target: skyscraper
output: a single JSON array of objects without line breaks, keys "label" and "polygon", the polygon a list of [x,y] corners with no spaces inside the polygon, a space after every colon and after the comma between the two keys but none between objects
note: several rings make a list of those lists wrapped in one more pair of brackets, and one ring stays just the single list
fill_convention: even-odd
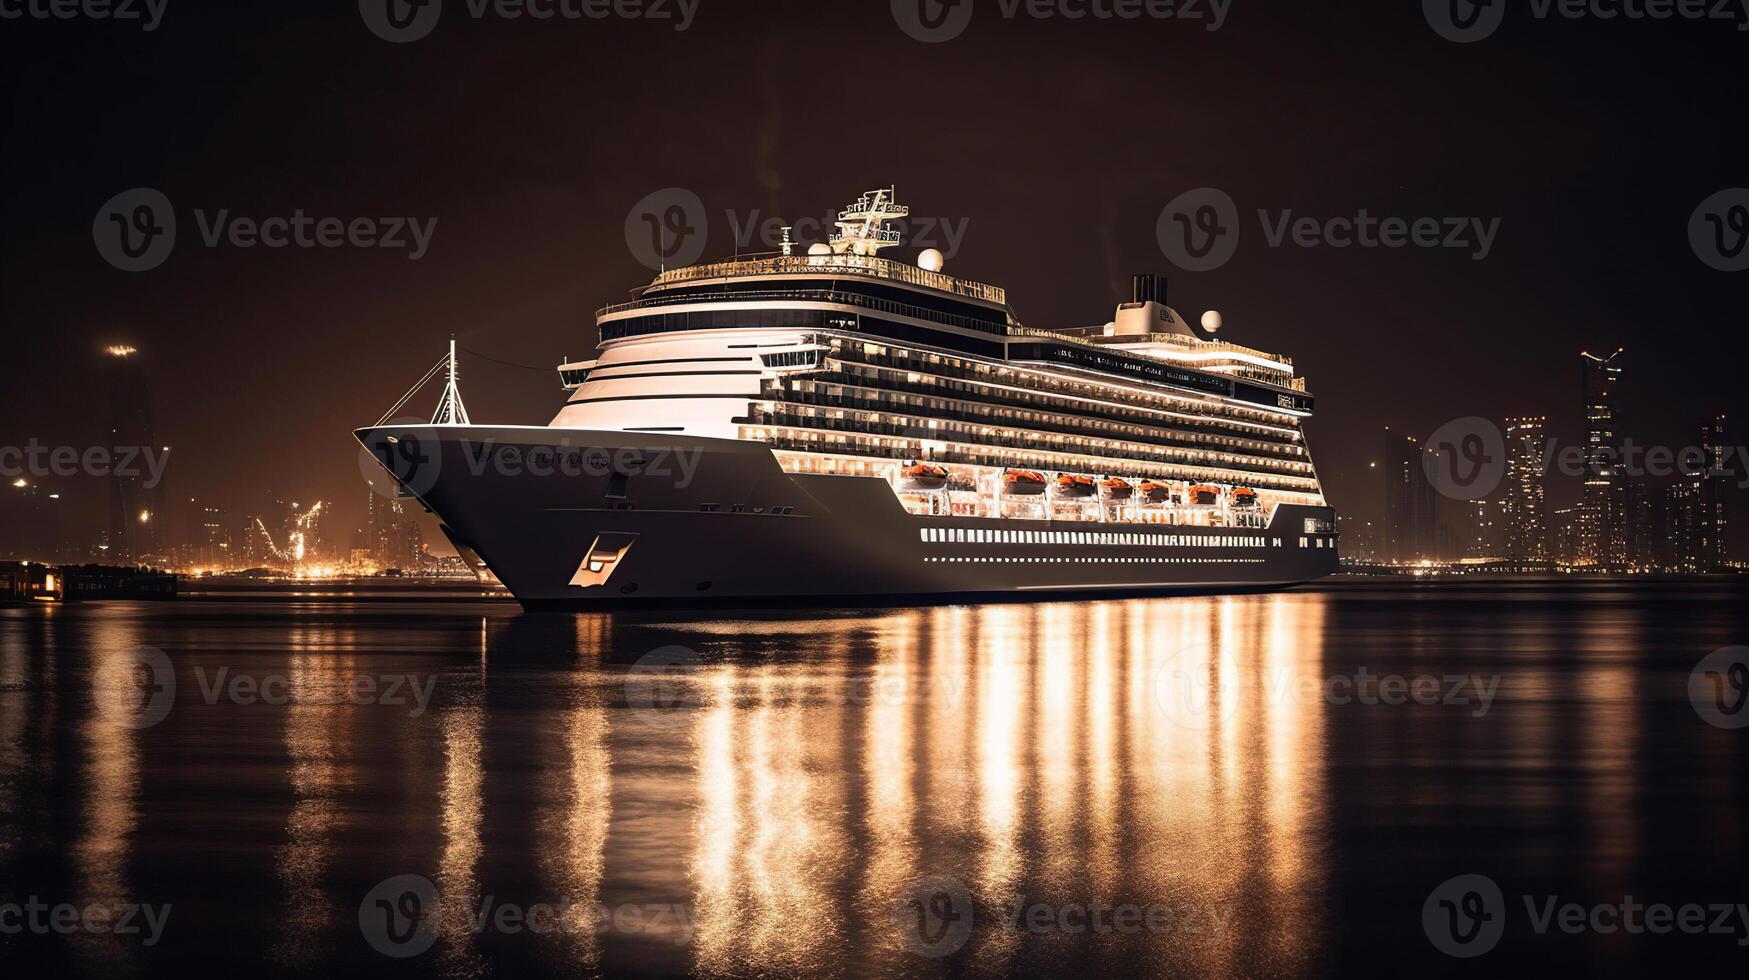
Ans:
[{"label": "skyscraper", "polygon": [[1583,402],[1586,423],[1585,482],[1579,517],[1579,560],[1585,564],[1625,565],[1627,560],[1626,521],[1626,502],[1622,495],[1621,452],[1618,411],[1615,402],[1615,389],[1620,380],[1622,368],[1617,361],[1623,351],[1619,349],[1607,357],[1581,353]]},{"label": "skyscraper", "polygon": [[1662,524],[1662,500],[1656,489],[1642,479],[1627,483],[1621,488],[1621,496],[1624,503],[1624,550],[1627,564],[1635,569],[1650,570],[1660,565],[1658,550],[1659,529]]},{"label": "skyscraper", "polygon": [[1728,560],[1727,536],[1728,524],[1726,511],[1731,474],[1727,473],[1725,417],[1721,414],[1702,428],[1700,446],[1705,459],[1706,470],[1699,475],[1696,495],[1697,517],[1695,523],[1697,563],[1703,571],[1724,568]]},{"label": "skyscraper", "polygon": [[1504,529],[1501,515],[1502,503],[1496,500],[1482,499],[1464,502],[1467,519],[1464,526],[1463,558],[1476,559],[1501,557],[1504,552]]},{"label": "skyscraper", "polygon": [[1555,509],[1551,515],[1549,535],[1550,558],[1565,564],[1580,564],[1583,541],[1582,506]]},{"label": "skyscraper", "polygon": [[380,568],[397,568],[410,571],[419,567],[423,560],[424,547],[420,527],[401,500],[386,498],[373,488],[369,494],[364,535],[371,559]]},{"label": "skyscraper", "polygon": [[1700,485],[1698,478],[1685,475],[1665,489],[1661,534],[1660,563],[1665,570],[1689,572],[1700,570],[1698,519],[1700,515],[1699,499]]},{"label": "skyscraper", "polygon": [[211,505],[206,505],[201,508],[199,517],[200,523],[197,540],[196,559],[200,564],[208,568],[225,568],[233,561],[230,552],[230,537],[223,508]]},{"label": "skyscraper", "polygon": [[[143,472],[144,467],[136,464],[123,473],[121,465],[114,466],[108,479],[107,522],[108,559],[120,561],[137,561],[162,552],[160,531],[165,519],[159,489]],[[108,392],[109,421],[107,439],[113,461],[142,458],[143,453],[159,451],[154,429],[149,388],[139,361],[139,352],[131,346],[106,347],[104,382]]]},{"label": "skyscraper", "polygon": [[1383,467],[1385,503],[1384,558],[1393,562],[1411,562],[1434,557],[1438,547],[1434,492],[1423,462],[1424,448],[1416,439],[1393,433],[1387,426]]},{"label": "skyscraper", "polygon": [[1541,561],[1550,558],[1550,532],[1546,497],[1545,446],[1545,416],[1507,418],[1507,466],[1502,507],[1508,557],[1521,561]]}]

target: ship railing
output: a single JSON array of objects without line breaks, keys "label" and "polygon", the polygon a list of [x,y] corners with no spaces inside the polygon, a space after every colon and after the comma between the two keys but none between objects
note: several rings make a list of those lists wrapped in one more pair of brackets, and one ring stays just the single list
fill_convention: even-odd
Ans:
[{"label": "ship railing", "polygon": [[1303,379],[1261,369],[1255,367],[1226,365],[1213,366],[1206,364],[1185,364],[1184,366],[1197,371],[1245,379],[1304,392],[1306,388]]},{"label": "ship railing", "polygon": [[[1205,341],[1189,338],[1173,338],[1170,343],[1189,349],[1248,354],[1278,362],[1288,367],[1293,366],[1290,358],[1219,341]],[[1094,343],[1082,336],[1040,328],[1035,328],[1013,325],[1008,330],[1010,337],[1032,337],[1062,342],[1093,350],[1110,350],[1110,345]],[[1304,377],[1284,378],[1259,370],[1251,372],[1240,369],[1235,372],[1227,372],[1265,383],[1302,392],[1307,390]],[[1206,365],[1182,364],[1185,369],[1207,374],[1217,374]],[[1159,342],[1164,335],[1151,335],[1154,339],[1134,338],[1138,342]]]},{"label": "ship railing", "polygon": [[1067,339],[1096,347],[1108,345],[1093,342],[1090,337],[1124,343],[1143,343],[1164,344],[1189,350],[1230,353],[1252,356],[1291,367],[1294,362],[1290,356],[1268,352],[1220,340],[1207,340],[1175,334],[1156,333],[1123,337],[1108,337],[1102,333],[1093,333],[1097,328],[1075,328],[1063,331],[1037,328],[1017,328],[1014,333],[1056,339]]},{"label": "ship railing", "polygon": [[867,241],[874,241],[886,244],[898,244],[901,240],[901,233],[896,230],[873,229],[865,233],[835,233],[830,235],[829,242],[835,244],[846,242]]},{"label": "ship railing", "polygon": [[694,303],[801,301],[822,302],[846,305],[1000,335],[1004,329],[1004,324],[928,309],[881,298],[831,290],[774,290],[740,292],[726,291],[713,293],[666,297],[658,296],[605,307],[595,312],[597,317],[633,310]]},{"label": "ship railing", "polygon": [[1189,350],[1210,351],[1247,355],[1275,362],[1289,367],[1293,365],[1292,357],[1268,352],[1220,340],[1205,340],[1175,335],[1154,335],[1150,342],[1163,343]]},{"label": "ship railing", "polygon": [[828,255],[758,255],[664,271],[652,283],[658,286],[704,279],[816,273],[823,271],[853,272],[943,291],[979,300],[1006,305],[1005,289],[961,279],[893,260],[872,256],[836,253]]}]

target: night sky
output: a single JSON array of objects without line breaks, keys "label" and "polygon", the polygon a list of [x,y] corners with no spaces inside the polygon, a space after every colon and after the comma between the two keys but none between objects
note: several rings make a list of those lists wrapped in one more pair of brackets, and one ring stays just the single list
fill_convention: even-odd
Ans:
[{"label": "night sky", "polygon": [[[650,278],[626,244],[627,213],[650,192],[677,186],[697,193],[709,217],[708,259],[737,248],[726,214],[818,218],[869,188],[893,183],[915,214],[968,223],[946,271],[1004,287],[1023,322],[1040,327],[1104,323],[1138,271],[1170,274],[1172,304],[1189,315],[1220,308],[1227,340],[1293,356],[1320,401],[1310,443],[1333,503],[1349,516],[1376,517],[1382,426],[1423,434],[1455,416],[1546,413],[1563,443],[1580,438],[1579,350],[1625,347],[1624,428],[1641,441],[1684,447],[1710,414],[1733,414],[1735,442],[1749,429],[1742,364],[1748,274],[1709,269],[1689,243],[1689,218],[1709,195],[1749,184],[1749,35],[1732,22],[1537,18],[1516,2],[1493,37],[1458,45],[1433,31],[1420,3],[1233,2],[1214,32],[1203,0],[1194,20],[1005,19],[1000,0],[979,0],[961,37],[926,45],[902,32],[887,2],[700,0],[694,20],[473,18],[464,0],[449,0],[429,37],[398,45],[376,36],[350,0],[236,4],[170,0],[155,30],[117,21],[0,19],[6,193],[0,202],[0,329],[6,337],[0,443],[93,444],[103,423],[102,346],[137,345],[152,383],[159,440],[175,448],[168,489],[249,513],[269,498],[335,500],[342,534],[362,518],[366,497],[350,429],[375,421],[440,354],[448,337],[497,361],[464,356],[463,392],[475,421],[545,424],[563,399],[551,366],[594,349],[593,311]],[[1269,248],[1257,213],[1499,219],[1498,239],[1483,262],[1466,249]],[[437,219],[429,249],[206,247],[194,212],[237,216]],[[1173,269],[1155,238],[1161,208],[1181,192],[1211,185],[1236,200],[1244,229],[1233,261],[1201,275]],[[97,252],[92,223],[107,200],[134,187],[157,188],[174,204],[179,229],[174,253],[149,272],[121,272]],[[100,480],[60,481],[71,507],[101,503]],[[429,415],[435,391],[410,406]]]}]

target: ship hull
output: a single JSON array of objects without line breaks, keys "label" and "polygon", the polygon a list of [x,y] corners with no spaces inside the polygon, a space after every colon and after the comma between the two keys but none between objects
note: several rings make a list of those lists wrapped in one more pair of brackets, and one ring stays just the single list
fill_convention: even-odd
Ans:
[{"label": "ship hull", "polygon": [[355,433],[403,487],[439,517],[452,538],[473,551],[528,609],[867,604],[976,601],[1269,590],[1313,580],[1336,570],[1335,514],[1327,507],[1280,505],[1267,529],[912,515],[880,478],[787,473],[761,443],[658,433],[534,427],[466,426],[392,426]]}]

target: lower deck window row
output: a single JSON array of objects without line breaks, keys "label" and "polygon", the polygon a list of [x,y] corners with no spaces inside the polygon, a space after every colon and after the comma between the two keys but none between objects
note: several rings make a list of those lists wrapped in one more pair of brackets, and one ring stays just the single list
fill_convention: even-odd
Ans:
[{"label": "lower deck window row", "polygon": [[966,528],[922,528],[919,533],[924,543],[963,543],[1093,545],[1116,546],[1195,547],[1234,547],[1245,548],[1270,546],[1281,547],[1283,539],[1252,535],[1162,535],[1131,532],[1108,532]]}]

